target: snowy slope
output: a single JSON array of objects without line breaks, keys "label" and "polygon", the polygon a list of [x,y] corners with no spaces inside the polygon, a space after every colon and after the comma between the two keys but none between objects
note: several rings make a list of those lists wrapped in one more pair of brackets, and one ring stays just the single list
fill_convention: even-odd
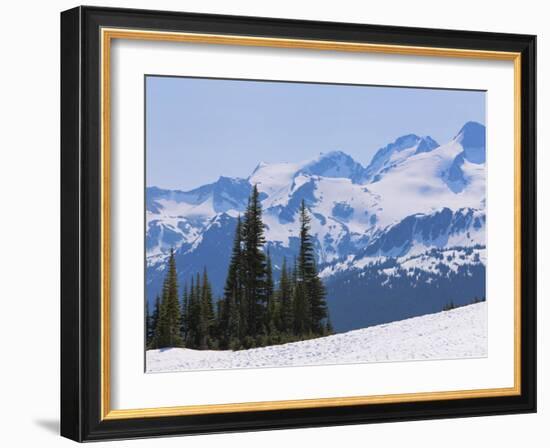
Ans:
[{"label": "snowy slope", "polygon": [[418,317],[306,341],[233,352],[229,351],[203,351],[177,348],[147,351],[146,358],[147,372],[160,372],[190,370],[273,367],[353,363],[424,360],[431,359],[475,358],[487,356],[487,303],[479,303],[447,311]]},{"label": "snowy slope", "polygon": [[270,198],[282,192],[287,192],[290,185],[295,174],[302,166],[298,164],[288,163],[277,163],[269,164],[261,162],[255,169],[247,181],[252,185],[257,185],[259,190],[265,193]]},{"label": "snowy slope", "polygon": [[[460,266],[481,264],[486,265],[487,261],[486,246],[473,246],[467,249],[460,247],[450,246],[437,251],[437,257],[434,249],[416,254],[408,254],[405,256],[395,258],[396,264],[410,275],[416,270],[420,270],[436,274],[441,274],[441,265],[445,266],[445,271],[456,272]],[[373,257],[365,256],[350,257],[340,262],[331,264],[324,268],[320,273],[322,278],[326,278],[340,272],[352,270],[360,270],[373,263]],[[381,272],[391,275],[396,271],[394,267],[387,269],[381,269]],[[376,257],[377,261],[384,261],[384,258],[381,259]]]},{"label": "snowy slope", "polygon": [[147,263],[151,266],[163,261],[171,247],[188,250],[190,245],[196,242],[212,223],[216,216],[224,213],[235,216],[245,208],[252,187],[246,180],[229,178],[221,176],[216,182],[208,184],[187,192],[172,190],[165,190],[154,187],[147,188],[146,197],[146,220],[147,224],[146,243]]},{"label": "snowy slope", "polygon": [[397,164],[411,156],[417,154],[424,152],[428,152],[438,147],[440,145],[429,136],[421,137],[413,134],[409,134],[398,138],[393,142],[382,148],[377,151],[369,165],[365,170],[364,177],[364,181],[376,181],[387,171]]},{"label": "snowy slope", "polygon": [[449,143],[431,151],[416,154],[395,165],[377,181],[368,185],[369,190],[379,198],[376,205],[379,211],[378,215],[378,222],[380,226],[390,225],[407,216],[417,213],[429,213],[439,209],[443,205],[453,210],[461,208],[484,209],[485,201],[485,167],[483,163],[476,164],[463,159],[464,149],[459,140],[455,139]]}]

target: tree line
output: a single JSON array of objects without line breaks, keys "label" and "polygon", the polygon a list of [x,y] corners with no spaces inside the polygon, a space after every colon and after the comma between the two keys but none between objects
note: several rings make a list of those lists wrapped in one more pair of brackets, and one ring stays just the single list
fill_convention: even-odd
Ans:
[{"label": "tree line", "polygon": [[196,273],[184,287],[180,301],[174,250],[170,253],[161,295],[157,296],[153,312],[146,308],[146,343],[148,348],[183,347],[198,349],[227,349],[236,350],[271,345],[324,336],[332,333],[326,300],[326,292],[316,266],[313,241],[310,232],[311,219],[304,201],[301,202],[299,213],[300,234],[299,251],[292,264],[283,259],[279,282],[275,286],[271,256],[265,249],[265,226],[262,220],[262,211],[258,189],[254,186],[243,217],[238,217],[223,295],[215,303],[206,267],[202,273]]},{"label": "tree line", "polygon": [[480,303],[487,301],[486,300],[485,296],[480,296],[482,297],[475,296],[472,300],[467,303],[463,304],[457,304],[452,300],[444,305],[442,308],[442,311],[449,311],[457,308]]}]

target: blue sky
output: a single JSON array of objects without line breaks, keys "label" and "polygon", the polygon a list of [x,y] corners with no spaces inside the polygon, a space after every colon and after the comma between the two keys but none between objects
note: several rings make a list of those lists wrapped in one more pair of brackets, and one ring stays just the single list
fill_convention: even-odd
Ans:
[{"label": "blue sky", "polygon": [[471,91],[364,86],[184,78],[147,76],[146,84],[146,184],[163,188],[189,190],[216,180],[220,175],[246,178],[259,162],[295,162],[313,158],[323,151],[342,150],[364,165],[368,164],[377,149],[408,133],[430,136],[440,143],[445,143],[455,136],[466,121],[477,121],[485,125],[485,92]]}]

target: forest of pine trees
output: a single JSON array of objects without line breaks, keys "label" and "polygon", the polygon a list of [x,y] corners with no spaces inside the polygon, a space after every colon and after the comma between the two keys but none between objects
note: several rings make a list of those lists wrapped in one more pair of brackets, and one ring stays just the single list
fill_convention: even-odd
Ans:
[{"label": "forest of pine trees", "polygon": [[215,303],[206,267],[202,273],[196,273],[182,289],[180,296],[174,252],[170,253],[161,296],[156,297],[154,309],[146,308],[146,343],[148,349],[171,347],[183,347],[195,349],[208,349],[237,350],[289,342],[324,336],[332,333],[325,297],[325,288],[318,274],[314,253],[314,247],[310,232],[310,217],[304,202],[300,205],[300,239],[299,252],[291,266],[285,258],[282,263],[279,283],[275,285],[270,254],[265,249],[264,227],[258,189],[254,186],[244,216],[238,218],[223,295]]}]

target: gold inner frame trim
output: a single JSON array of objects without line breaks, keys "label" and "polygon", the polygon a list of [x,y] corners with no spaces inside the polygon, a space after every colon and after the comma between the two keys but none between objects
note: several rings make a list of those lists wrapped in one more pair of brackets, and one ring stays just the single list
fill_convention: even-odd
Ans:
[{"label": "gold inner frame trim", "polygon": [[[133,29],[101,28],[101,35],[101,233],[101,348],[101,407],[101,420],[194,415],[240,412],[295,409],[406,402],[511,396],[521,394],[521,231],[521,53],[448,48],[410,46],[315,40],[271,38],[191,33],[149,31]],[[110,368],[110,228],[110,153],[111,149],[110,134],[111,119],[110,114],[110,51],[112,39],[120,39],[247,46],[389,54],[434,57],[445,57],[513,61],[514,65],[514,279],[514,387],[397,394],[236,403],[127,409],[111,409]]]}]

